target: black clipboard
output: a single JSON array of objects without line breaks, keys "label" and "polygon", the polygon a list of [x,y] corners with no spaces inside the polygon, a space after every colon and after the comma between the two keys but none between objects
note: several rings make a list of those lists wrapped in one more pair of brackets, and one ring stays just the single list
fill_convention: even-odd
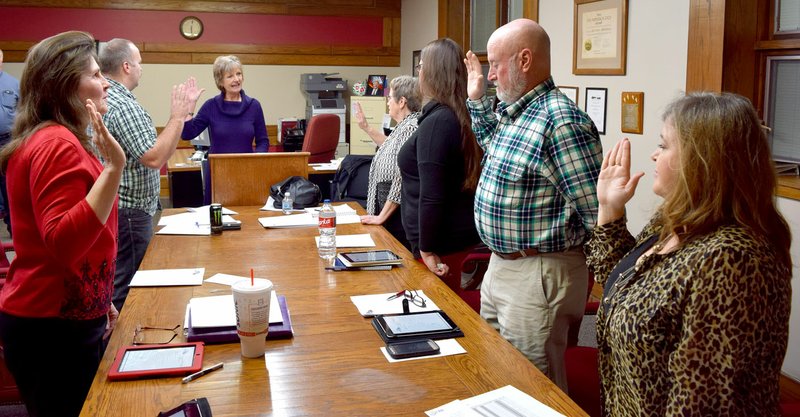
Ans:
[{"label": "black clipboard", "polygon": [[[435,310],[402,314],[380,315],[375,316],[372,320],[372,324],[384,342],[388,344],[403,341],[409,341],[429,339],[436,340],[463,337],[464,335],[460,328],[441,310]],[[447,323],[448,329],[437,327],[430,330],[423,330],[400,334],[393,334],[390,329],[386,329],[387,318],[394,320],[407,320],[413,322],[420,318],[426,317],[428,315],[436,315],[437,322],[440,318],[442,322]]]}]

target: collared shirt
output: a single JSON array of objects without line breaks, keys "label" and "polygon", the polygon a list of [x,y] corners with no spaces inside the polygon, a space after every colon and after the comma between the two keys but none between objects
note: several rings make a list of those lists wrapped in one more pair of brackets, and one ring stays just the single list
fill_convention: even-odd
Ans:
[{"label": "collared shirt", "polygon": [[386,201],[391,201],[399,205],[401,201],[401,191],[402,179],[397,160],[397,155],[400,149],[406,141],[417,129],[420,112],[414,112],[405,117],[394,129],[377,151],[370,166],[367,202],[367,213],[373,215],[379,215]]},{"label": "collared shirt", "polygon": [[597,129],[589,117],[555,87],[551,77],[512,103],[499,103],[496,114],[492,112],[490,100],[484,97],[480,100],[468,100],[467,104],[472,120],[472,127],[478,142],[485,152],[482,171],[475,197],[475,222],[482,240],[493,251],[507,253],[533,248],[543,252],[557,252],[583,244],[596,221],[597,209],[596,183],[602,161],[602,148]]},{"label": "collared shirt", "polygon": [[19,81],[5,72],[0,71],[0,134],[5,134],[10,133],[16,113],[17,104],[19,99]]},{"label": "collared shirt", "polygon": [[160,177],[159,170],[150,168],[140,163],[141,156],[155,145],[157,134],[150,116],[136,100],[135,96],[123,85],[111,79],[107,79],[110,85],[108,91],[108,111],[103,117],[103,121],[111,134],[120,144],[125,153],[127,159],[119,190],[120,202],[120,208],[126,208],[142,210],[150,215],[154,215],[158,207],[160,188]]}]

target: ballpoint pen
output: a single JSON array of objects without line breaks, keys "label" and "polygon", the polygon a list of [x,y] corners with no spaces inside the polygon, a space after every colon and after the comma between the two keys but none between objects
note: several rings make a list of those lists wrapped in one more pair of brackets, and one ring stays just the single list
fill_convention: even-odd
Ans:
[{"label": "ballpoint pen", "polygon": [[405,294],[405,290],[403,290],[387,298],[387,301],[393,300],[402,296]]},{"label": "ballpoint pen", "polygon": [[187,383],[192,381],[200,377],[223,367],[224,363],[220,362],[220,363],[187,376],[182,379],[182,383]]}]

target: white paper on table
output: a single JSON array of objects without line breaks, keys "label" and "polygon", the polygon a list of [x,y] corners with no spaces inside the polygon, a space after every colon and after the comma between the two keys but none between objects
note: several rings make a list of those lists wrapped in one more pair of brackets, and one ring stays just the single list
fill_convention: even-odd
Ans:
[{"label": "white paper on table", "polygon": [[[350,248],[371,247],[375,247],[376,245],[370,234],[356,234],[352,235],[336,235],[336,248]],[[319,247],[319,236],[315,236],[316,245]]]},{"label": "white paper on table", "polygon": [[298,214],[279,216],[265,217],[257,219],[261,225],[266,228],[280,228],[303,227],[307,227],[318,226],[318,220],[315,220],[310,213],[304,213]]},{"label": "white paper on table", "polygon": [[[331,204],[337,214],[337,223],[340,215],[345,215],[356,214],[357,211],[347,203],[344,203],[336,205]],[[320,211],[321,207],[310,207],[305,209],[306,212],[312,213]]]},{"label": "white paper on table", "polygon": [[408,358],[398,359],[392,358],[388,353],[385,346],[379,348],[389,362],[400,362],[414,360],[433,358],[466,353],[466,350],[454,339],[444,339],[440,340],[435,340],[440,349],[438,354]]},{"label": "white paper on table", "polygon": [[[158,226],[166,226],[171,224],[182,223],[190,223],[192,224],[201,222],[201,217],[198,213],[190,212],[183,212],[185,213],[174,214],[176,215],[161,216],[158,223]],[[209,224],[208,222],[205,224]]]},{"label": "white paper on table", "polygon": [[516,388],[508,384],[507,386],[459,401],[455,401],[425,412],[429,416],[444,417],[483,416],[490,415],[500,417],[564,417],[563,415]]},{"label": "white paper on table", "polygon": [[182,223],[170,223],[155,233],[157,234],[164,235],[211,235],[210,225],[204,225],[196,223]]},{"label": "white paper on table", "polygon": [[[222,327],[230,327],[236,325],[235,307],[232,295],[217,296],[192,298],[189,303],[192,327],[197,328]],[[283,319],[276,293],[273,289],[271,293],[269,320],[270,323],[282,323]]]},{"label": "white paper on table", "polygon": [[[260,208],[260,211],[269,211],[282,212],[282,208],[281,207],[277,208],[274,207],[275,199],[271,196],[269,196],[264,206]],[[291,211],[301,213],[305,211],[306,210],[300,209],[294,209]]]},{"label": "white paper on table", "polygon": [[[385,293],[383,294],[377,294],[354,296],[350,296],[351,300],[359,311],[360,314],[365,317],[371,317],[376,315],[391,314],[398,314],[403,313],[402,301],[404,297],[398,297],[391,300],[386,300],[396,293]],[[440,309],[433,301],[428,298],[421,289],[415,292],[426,301],[426,307],[420,307],[413,303],[409,302],[409,312],[435,311]]]},{"label": "white paper on table", "polygon": [[132,287],[157,286],[177,286],[202,285],[205,268],[190,268],[188,269],[172,269],[150,270],[140,270],[135,273],[129,285]]},{"label": "white paper on table", "polygon": [[250,277],[239,276],[228,274],[218,273],[205,280],[207,282],[221,284],[231,286],[237,282],[241,280],[250,279]]}]

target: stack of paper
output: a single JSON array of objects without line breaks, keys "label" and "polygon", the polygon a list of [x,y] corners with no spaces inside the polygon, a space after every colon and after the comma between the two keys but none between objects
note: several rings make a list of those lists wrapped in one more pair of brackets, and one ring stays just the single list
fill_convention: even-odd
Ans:
[{"label": "stack of paper", "polygon": [[440,417],[485,417],[489,416],[496,417],[564,417],[563,415],[516,388],[510,385],[464,400],[456,400],[435,409],[426,411],[426,415]]},{"label": "stack of paper", "polygon": [[[187,212],[168,216],[163,216],[159,219],[158,226],[165,226],[157,232],[155,234],[178,235],[210,235],[210,225],[209,206],[202,206],[195,208],[187,208]],[[230,216],[235,215],[239,213],[223,207],[223,226],[229,228],[240,228],[242,223]]]},{"label": "stack of paper", "polygon": [[[227,343],[239,341],[236,329],[235,309],[232,295],[218,296],[192,298],[187,306],[187,321],[185,326],[188,331],[187,341],[202,341],[206,343]],[[273,291],[271,295],[269,319],[269,329],[267,338],[272,339],[292,337],[293,331],[285,296],[279,296]]]},{"label": "stack of paper", "polygon": [[152,270],[138,270],[134,275],[129,285],[132,287],[157,286],[179,286],[202,285],[205,268],[193,268],[191,269],[174,269]]}]

